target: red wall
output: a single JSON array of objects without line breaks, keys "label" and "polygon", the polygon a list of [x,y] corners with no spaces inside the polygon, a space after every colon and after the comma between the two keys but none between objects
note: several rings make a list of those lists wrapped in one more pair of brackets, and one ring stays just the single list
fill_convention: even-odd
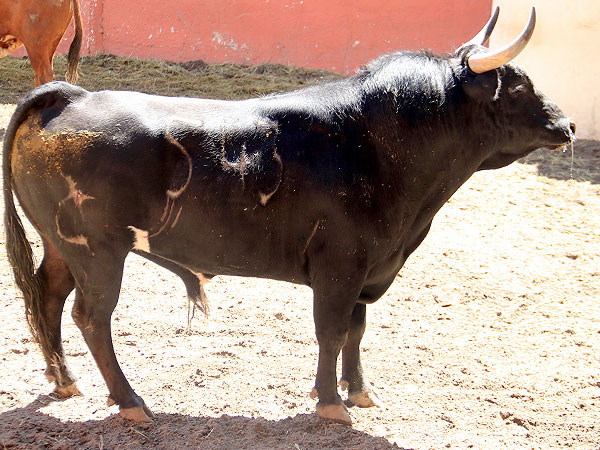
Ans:
[{"label": "red wall", "polygon": [[[199,0],[180,0],[176,1],[152,0],[137,1],[117,0],[80,0],[84,15],[85,53],[93,54],[101,52],[124,56],[180,61],[201,59],[207,62],[228,62],[250,64],[269,62],[332,70],[344,74],[353,72],[356,68],[382,53],[395,50],[424,48],[436,51],[450,51],[475,35],[490,16],[492,0]],[[68,48],[64,42],[60,48],[64,51]],[[71,31],[65,38],[70,41]]]}]

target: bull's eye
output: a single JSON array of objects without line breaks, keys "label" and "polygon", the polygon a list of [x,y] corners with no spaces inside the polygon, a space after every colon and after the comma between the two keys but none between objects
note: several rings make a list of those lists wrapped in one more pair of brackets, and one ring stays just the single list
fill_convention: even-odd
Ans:
[{"label": "bull's eye", "polygon": [[512,96],[516,96],[527,91],[527,89],[526,85],[522,84],[516,86],[508,88],[508,94]]}]

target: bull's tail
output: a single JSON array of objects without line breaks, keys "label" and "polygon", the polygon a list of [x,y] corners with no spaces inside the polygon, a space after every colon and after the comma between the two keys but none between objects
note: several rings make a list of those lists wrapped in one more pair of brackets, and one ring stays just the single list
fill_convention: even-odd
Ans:
[{"label": "bull's tail", "polygon": [[13,195],[13,183],[11,157],[16,130],[26,117],[26,111],[21,110],[22,114],[19,118],[16,112],[10,123],[4,139],[3,164],[3,189],[5,209],[4,214],[4,220],[6,235],[6,245],[8,260],[13,270],[15,280],[24,297],[26,317],[31,333],[39,342],[43,340],[39,332],[41,328],[39,322],[41,316],[40,304],[43,291],[41,280],[35,272],[35,264],[30,243],[28,242],[22,222],[16,210]]},{"label": "bull's tail", "polygon": [[67,59],[67,71],[65,75],[66,80],[70,83],[76,83],[78,78],[78,68],[83,35],[81,13],[80,11],[79,0],[71,0],[73,11],[75,34],[70,46]]},{"label": "bull's tail", "polygon": [[45,353],[49,342],[46,326],[42,309],[42,302],[44,291],[44,285],[42,279],[36,274],[34,257],[31,246],[27,238],[23,224],[17,212],[13,195],[13,175],[11,162],[16,133],[19,127],[27,118],[32,109],[63,105],[67,103],[68,99],[86,91],[80,88],[59,82],[45,84],[30,93],[17,108],[9,124],[4,138],[3,157],[3,172],[4,220],[6,235],[6,245],[8,260],[13,270],[15,280],[18,287],[23,292],[27,322],[32,335],[38,341]]}]

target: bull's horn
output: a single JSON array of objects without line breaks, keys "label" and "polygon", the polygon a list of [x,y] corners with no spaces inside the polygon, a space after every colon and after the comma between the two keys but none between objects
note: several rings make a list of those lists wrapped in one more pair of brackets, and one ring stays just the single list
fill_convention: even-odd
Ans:
[{"label": "bull's horn", "polygon": [[528,24],[523,31],[520,36],[506,46],[494,51],[490,51],[478,53],[471,55],[468,60],[468,65],[471,70],[476,73],[483,73],[497,68],[509,62],[517,56],[525,47],[531,38],[536,22],[536,12],[534,6]]},{"label": "bull's horn", "polygon": [[499,7],[497,6],[493,14],[489,20],[479,33],[473,38],[469,41],[465,43],[462,47],[469,45],[486,45],[496,25],[499,14]]}]

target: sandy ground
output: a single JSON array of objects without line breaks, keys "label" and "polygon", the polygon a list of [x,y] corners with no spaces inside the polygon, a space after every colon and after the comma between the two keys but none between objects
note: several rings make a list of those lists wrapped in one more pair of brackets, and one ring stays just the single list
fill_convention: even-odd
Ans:
[{"label": "sandy ground", "polygon": [[[188,308],[182,283],[162,269],[133,255],[128,260],[120,302],[113,316],[114,340],[119,360],[132,385],[156,414],[154,423],[141,426],[121,420],[116,407],[106,407],[106,387],[70,315],[71,298],[65,308],[63,330],[68,359],[85,396],[61,401],[51,397],[52,387],[45,381],[43,360],[26,327],[21,297],[13,283],[3,250],[0,259],[0,352],[2,375],[0,383],[0,448],[32,448],[287,449],[510,449],[600,449],[600,190],[600,153],[596,144],[577,152],[571,169],[570,154],[540,155],[504,169],[476,174],[437,215],[430,235],[409,260],[386,295],[368,310],[368,328],[363,343],[364,366],[385,407],[349,410],[355,422],[353,428],[319,422],[308,394],[315,379],[317,349],[311,314],[311,292],[309,288],[265,280],[217,277],[207,290],[212,308],[210,319],[195,318],[190,333],[186,332]],[[0,105],[0,130],[4,129],[14,105]]]}]

